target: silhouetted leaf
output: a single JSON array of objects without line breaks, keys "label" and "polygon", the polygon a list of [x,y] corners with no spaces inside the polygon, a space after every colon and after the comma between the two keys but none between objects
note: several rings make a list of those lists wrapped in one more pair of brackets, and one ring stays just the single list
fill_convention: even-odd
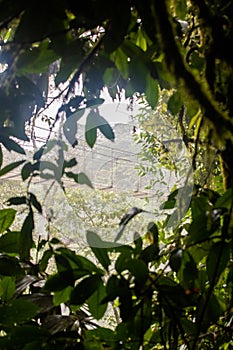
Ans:
[{"label": "silhouetted leaf", "polygon": [[20,266],[19,261],[15,258],[5,255],[0,255],[0,275],[7,276],[15,276],[19,275],[23,273],[23,271]]},{"label": "silhouetted leaf", "polygon": [[98,286],[95,291],[89,298],[87,301],[88,306],[89,310],[94,318],[98,320],[102,318],[107,308],[107,303],[101,303],[101,302],[106,295],[106,290],[104,285],[101,279],[99,279],[99,283]]},{"label": "silhouetted leaf", "polygon": [[107,271],[110,264],[110,258],[109,258],[107,250],[103,246],[101,243],[102,243],[102,241],[99,236],[95,233],[91,231],[87,231],[87,241],[90,247],[98,260]]},{"label": "silhouetted leaf", "polygon": [[10,205],[18,205],[27,204],[27,200],[26,196],[21,196],[19,197],[12,197],[7,200],[7,204]]},{"label": "silhouetted leaf", "polygon": [[45,291],[54,291],[52,292],[60,291],[68,287],[69,283],[61,275],[57,273],[58,274],[50,275],[47,279],[44,288]]},{"label": "silhouetted leaf", "polygon": [[24,258],[29,259],[30,255],[30,251],[33,246],[33,240],[32,233],[34,229],[34,223],[33,212],[30,210],[24,221],[21,231],[20,238],[20,250],[21,258]]},{"label": "silhouetted leaf", "polygon": [[65,175],[68,177],[73,179],[76,183],[80,184],[84,184],[92,188],[93,188],[92,184],[88,177],[87,176],[87,175],[82,172],[81,172],[77,174],[76,174],[72,172],[65,172]]},{"label": "silhouetted leaf", "polygon": [[6,137],[1,136],[1,141],[2,143],[8,151],[14,151],[16,152],[24,155],[25,154],[25,150],[17,143],[13,140],[9,138],[4,138]]},{"label": "silhouetted leaf", "polygon": [[25,181],[30,175],[36,171],[39,171],[40,165],[40,161],[36,161],[35,163],[27,162],[23,167],[21,171],[21,176],[23,181]]},{"label": "silhouetted leaf", "polygon": [[25,162],[25,160],[21,160],[21,161],[14,162],[10,164],[5,166],[5,167],[0,170],[0,176],[2,176],[13,170]]},{"label": "silhouetted leaf", "polygon": [[175,251],[171,253],[169,261],[169,264],[173,271],[178,272],[181,266],[182,259],[183,253],[182,249],[179,249],[175,250]]},{"label": "silhouetted leaf", "polygon": [[20,248],[19,246],[20,236],[20,232],[12,232],[10,231],[0,237],[0,252],[9,253],[19,253]]},{"label": "silhouetted leaf", "polygon": [[37,210],[41,215],[42,213],[42,207],[41,205],[34,194],[33,193],[29,193],[29,197],[30,201],[32,204]]},{"label": "silhouetted leaf", "polygon": [[95,274],[84,279],[78,284],[75,287],[71,294],[70,303],[76,305],[82,305],[96,290],[98,288],[100,276]]}]

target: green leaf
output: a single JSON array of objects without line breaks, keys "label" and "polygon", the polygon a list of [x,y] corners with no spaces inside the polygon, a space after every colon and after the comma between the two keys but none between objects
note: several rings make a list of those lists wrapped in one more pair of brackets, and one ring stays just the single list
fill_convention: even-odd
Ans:
[{"label": "green leaf", "polygon": [[67,282],[67,285],[69,285],[73,286],[75,280],[73,270],[66,256],[59,254],[55,254],[55,258],[58,272],[63,279]]},{"label": "green leaf", "polygon": [[204,212],[203,214],[198,216],[192,221],[188,230],[189,232],[189,234],[187,238],[187,244],[190,244],[198,242],[203,240],[209,237],[211,233],[207,228],[207,218]]},{"label": "green leaf", "polygon": [[9,208],[11,209],[4,209],[0,210],[0,233],[2,233],[6,231],[12,224],[14,221],[16,213],[16,210]]},{"label": "green leaf", "polygon": [[106,286],[106,290],[107,296],[102,302],[111,301],[115,300],[119,294],[120,292],[120,282],[119,277],[118,279],[116,275],[111,275],[107,282]]},{"label": "green leaf", "polygon": [[148,270],[147,266],[144,261],[136,259],[130,259],[132,260],[128,260],[125,265],[125,268],[128,269],[135,278],[137,282],[138,282],[141,284],[145,284],[147,280],[148,276]]},{"label": "green leaf", "polygon": [[168,106],[167,106],[169,111],[175,116],[180,110],[182,106],[183,102],[180,94],[177,90],[170,98],[168,102]]},{"label": "green leaf", "polygon": [[81,305],[95,292],[99,285],[100,281],[100,276],[97,274],[95,274],[84,279],[77,285],[76,286],[73,291],[72,291],[70,300],[71,304],[77,305]]},{"label": "green leaf", "polygon": [[222,196],[218,198],[215,204],[215,208],[225,208],[229,210],[230,210],[232,203],[232,190],[231,188],[227,190]]},{"label": "green leaf", "polygon": [[46,281],[44,288],[47,291],[51,291],[55,292],[60,291],[68,287],[69,285],[69,283],[59,274],[56,274],[49,276]]},{"label": "green leaf", "polygon": [[9,326],[32,320],[35,316],[37,312],[38,308],[35,304],[19,299],[12,301],[9,305],[1,306],[0,309],[0,323]]},{"label": "green leaf", "polygon": [[110,329],[102,327],[98,327],[98,328],[90,330],[86,330],[85,333],[85,349],[88,350],[98,350],[103,349],[105,348],[110,350],[115,349],[116,336],[114,331]]},{"label": "green leaf", "polygon": [[22,274],[23,272],[20,266],[19,262],[16,258],[10,257],[6,255],[0,255],[0,275],[7,276],[16,276]]},{"label": "green leaf", "polygon": [[20,247],[19,248],[20,236],[20,232],[7,232],[7,233],[1,236],[0,239],[0,252],[7,253],[19,253]]},{"label": "green leaf", "polygon": [[[25,349],[25,344],[31,343],[34,341],[40,341],[45,344],[51,336],[51,333],[46,329],[37,325],[21,325],[13,328],[11,332],[12,339],[14,340],[14,344],[16,344],[21,347],[22,346],[24,346],[23,348]],[[37,347],[33,348],[36,349]],[[26,305],[27,304],[23,305],[26,306]]]},{"label": "green leaf", "polygon": [[2,301],[5,302],[9,301],[13,296],[15,292],[16,289],[14,277],[4,276],[6,277],[2,277],[0,283],[0,296]]},{"label": "green leaf", "polygon": [[101,273],[101,271],[96,265],[86,258],[80,255],[76,255],[72,250],[62,247],[56,250],[56,252],[58,252],[64,256],[68,259],[70,264],[72,267],[73,268],[77,268],[77,267],[82,271],[86,271],[86,274],[89,274],[94,272]]},{"label": "green leaf", "polygon": [[21,161],[14,162],[6,166],[0,170],[0,176],[2,176],[13,170],[25,162],[25,160],[21,160]]},{"label": "green leaf", "polygon": [[40,165],[40,161],[35,162],[37,163],[32,164],[31,162],[27,162],[22,168],[21,173],[22,180],[24,181],[35,171],[39,171]]},{"label": "green leaf", "polygon": [[77,173],[79,174],[75,174],[72,172],[65,172],[65,175],[70,178],[74,179],[75,182],[79,184],[84,184],[90,187],[91,188],[93,188],[93,186],[91,182],[87,176],[87,174],[86,176],[83,172]]},{"label": "green leaf", "polygon": [[146,82],[146,88],[145,93],[147,102],[148,102],[152,109],[153,109],[157,106],[159,98],[159,89],[158,82],[154,79],[152,78],[150,74],[148,74]]},{"label": "green leaf", "polygon": [[210,281],[215,281],[216,284],[221,274],[225,269],[230,259],[230,245],[224,242],[219,242],[214,244],[213,244],[209,252],[209,254],[207,258],[206,265],[207,273]]},{"label": "green leaf", "polygon": [[34,223],[33,212],[30,210],[27,216],[24,221],[21,231],[20,238],[20,252],[21,258],[29,259],[30,257],[30,251],[33,246],[34,241],[33,240],[32,233],[34,229]]},{"label": "green leaf", "polygon": [[88,115],[86,120],[85,131],[85,136],[87,144],[88,144],[92,149],[95,144],[97,137],[97,128],[96,117],[97,113],[91,110]]},{"label": "green leaf", "polygon": [[111,55],[114,62],[116,66],[116,67],[121,74],[123,78],[127,79],[128,77],[128,65],[127,56],[123,51],[121,48],[117,48],[117,50]]},{"label": "green leaf", "polygon": [[222,316],[226,308],[225,304],[224,303],[221,299],[220,294],[218,297],[212,293],[210,297],[208,295],[208,297],[204,294],[200,302],[199,302],[196,314],[196,323],[199,324],[200,320],[200,316],[202,316],[203,310],[204,307],[205,309],[204,316],[202,322],[202,331],[204,331],[212,324],[213,324],[218,321],[219,317]]},{"label": "green leaf", "polygon": [[73,289],[71,286],[67,286],[67,287],[59,291],[56,291],[53,296],[53,303],[55,306],[59,306],[60,304],[65,303],[69,301],[70,295]]},{"label": "green leaf", "polygon": [[178,189],[170,193],[167,200],[162,204],[160,208],[163,209],[173,209],[175,207],[176,203],[176,198],[178,194],[179,189],[178,191]]},{"label": "green leaf", "polygon": [[176,1],[175,5],[175,9],[176,15],[179,19],[185,19],[187,11],[187,1],[185,0],[180,0]]},{"label": "green leaf", "polygon": [[48,66],[59,58],[60,58],[54,51],[48,48],[49,44],[49,43],[48,39],[47,41],[42,41],[37,47],[33,47],[29,50],[26,51],[21,54],[17,63],[17,66],[20,74],[24,74],[37,73],[48,72]]},{"label": "green leaf", "polygon": [[53,253],[51,249],[49,249],[44,252],[42,257],[39,262],[39,270],[40,272],[44,272],[46,269],[48,265],[50,259],[53,255]]},{"label": "green leaf", "polygon": [[107,307],[107,303],[101,303],[104,298],[105,296],[106,298],[106,289],[101,279],[99,279],[99,284],[95,292],[91,295],[87,301],[88,307],[89,310],[94,318],[98,320],[101,319],[106,311]]},{"label": "green leaf", "polygon": [[108,270],[108,268],[110,264],[110,259],[107,252],[106,248],[103,247],[102,242],[102,241],[99,236],[95,233],[91,231],[87,231],[87,241],[90,247],[98,260],[104,268],[104,269]]},{"label": "green leaf", "polygon": [[[153,84],[151,80],[148,81],[148,76],[149,72],[147,67],[142,60],[140,60],[134,57],[129,63],[129,69],[130,83],[132,86],[134,90],[134,92],[144,93],[146,91],[148,92],[150,96],[150,100],[153,100],[151,99],[151,95],[153,92],[149,89],[151,88],[151,84]],[[147,86],[148,82],[149,84],[147,88]]]},{"label": "green leaf", "polygon": [[141,27],[138,30],[136,44],[138,46],[144,51],[148,50],[147,49],[147,42],[146,37],[145,37]]}]

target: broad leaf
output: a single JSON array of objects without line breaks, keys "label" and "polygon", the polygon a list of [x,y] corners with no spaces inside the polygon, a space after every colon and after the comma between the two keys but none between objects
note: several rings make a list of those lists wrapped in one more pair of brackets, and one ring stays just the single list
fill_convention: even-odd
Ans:
[{"label": "broad leaf", "polygon": [[0,296],[2,301],[5,302],[6,302],[12,298],[14,294],[16,289],[14,277],[4,276],[6,277],[2,277],[0,283]]},{"label": "broad leaf", "polygon": [[70,300],[71,304],[77,305],[81,305],[95,292],[99,285],[100,281],[100,276],[96,274],[83,279],[77,286],[76,284],[76,286],[73,291],[72,291]]},{"label": "broad leaf", "polygon": [[146,84],[146,89],[145,93],[147,101],[153,110],[156,106],[157,106],[159,98],[159,89],[158,82],[154,79],[152,78],[150,74],[148,74]]},{"label": "broad leaf", "polygon": [[30,210],[27,216],[24,221],[21,231],[20,238],[20,252],[21,258],[24,258],[29,259],[30,255],[30,251],[33,246],[33,240],[32,233],[34,229],[34,223],[33,212]]},{"label": "broad leaf", "polygon": [[42,207],[41,205],[34,194],[33,193],[29,193],[29,198],[31,203],[36,209],[41,215],[42,213]]},{"label": "broad leaf", "polygon": [[90,111],[90,112],[87,117],[86,121],[85,130],[85,136],[87,144],[92,148],[94,147],[97,137],[97,128],[96,119],[95,121],[96,114],[94,111]]},{"label": "broad leaf", "polygon": [[95,291],[89,298],[87,301],[88,306],[89,310],[94,318],[98,320],[101,319],[106,311],[107,307],[107,303],[101,303],[104,298],[105,296],[106,298],[106,290],[104,285],[101,279],[99,279],[99,283],[98,286]]},{"label": "broad leaf", "polygon": [[110,259],[107,252],[106,248],[103,247],[102,242],[102,241],[99,236],[95,233],[91,231],[87,231],[87,241],[90,247],[98,260],[107,271],[110,264]]},{"label": "broad leaf", "polygon": [[173,271],[178,272],[181,266],[183,253],[182,249],[179,249],[175,250],[175,251],[171,253],[169,261],[169,264]]},{"label": "broad leaf", "polygon": [[24,155],[25,154],[25,150],[17,143],[13,140],[9,138],[4,138],[6,137],[1,136],[1,141],[2,143],[8,151],[14,151],[16,152]]},{"label": "broad leaf", "polygon": [[230,249],[229,244],[228,244],[224,242],[219,242],[214,244],[213,245],[209,253],[206,263],[207,273],[210,281],[215,281],[216,284],[221,274],[225,269],[230,259]]},{"label": "broad leaf", "polygon": [[11,209],[4,209],[0,210],[0,233],[2,233],[6,231],[12,224],[14,221],[16,213],[16,210],[9,208]]},{"label": "broad leaf", "polygon": [[21,196],[19,197],[12,197],[7,200],[7,204],[10,205],[18,205],[27,204],[27,200],[26,196]]},{"label": "broad leaf", "polygon": [[59,291],[56,291],[53,296],[53,303],[55,306],[59,306],[60,304],[68,302],[70,298],[71,293],[73,289],[71,286],[67,286],[67,287]]},{"label": "broad leaf", "polygon": [[14,162],[10,164],[5,166],[5,167],[0,170],[0,176],[2,176],[13,170],[25,162],[25,160],[21,160],[21,161]]},{"label": "broad leaf", "polygon": [[183,103],[180,93],[177,90],[170,98],[168,102],[168,110],[174,115],[175,115],[179,112],[181,108]]},{"label": "broad leaf", "polygon": [[65,175],[68,177],[73,179],[76,183],[80,184],[84,184],[92,188],[93,188],[93,186],[91,182],[87,176],[88,175],[86,175],[82,172],[81,172],[77,174],[76,174],[72,172],[65,172]]},{"label": "broad leaf", "polygon": [[68,287],[69,285],[69,284],[61,275],[57,273],[58,274],[50,275],[46,281],[44,288],[45,291],[51,291],[55,292],[60,291]]},{"label": "broad leaf", "polygon": [[0,308],[0,323],[6,325],[11,326],[24,322],[29,321],[33,318],[34,318],[37,312],[38,308],[35,304],[22,300],[18,299],[13,301],[8,305],[2,306]]},{"label": "broad leaf", "polygon": [[5,255],[0,255],[0,275],[7,276],[15,276],[19,275],[23,273],[23,270],[22,270],[18,260],[15,258]]},{"label": "broad leaf", "polygon": [[[38,341],[44,344],[46,344],[51,336],[51,333],[46,329],[37,325],[21,325],[13,328],[11,335],[13,339],[15,344],[17,344],[17,346],[24,347],[22,348],[27,349],[26,345],[24,344],[29,344],[33,342],[38,342]],[[24,306],[26,307],[27,304],[31,304],[25,302]],[[34,349],[36,349],[38,345],[34,345]],[[43,346],[40,343],[39,346]]]},{"label": "broad leaf", "polygon": [[20,238],[20,232],[12,232],[10,231],[0,237],[0,252],[17,254],[20,250],[20,244],[19,246]]}]

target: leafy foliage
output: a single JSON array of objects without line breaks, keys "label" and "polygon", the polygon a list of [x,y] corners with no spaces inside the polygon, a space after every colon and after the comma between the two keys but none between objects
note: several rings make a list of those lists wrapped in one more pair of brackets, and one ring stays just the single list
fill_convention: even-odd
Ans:
[{"label": "leafy foliage", "polygon": [[[160,349],[224,349],[232,347],[232,280],[233,275],[232,256],[232,231],[233,225],[232,202],[233,173],[232,160],[233,143],[232,52],[233,31],[232,26],[233,2],[209,1],[120,0],[114,3],[106,0],[29,2],[2,0],[0,4],[0,175],[2,179],[20,166],[22,179],[26,187],[25,194],[14,194],[1,204],[0,217],[0,349]],[[98,106],[104,102],[101,93],[106,86],[112,99],[129,98],[129,109],[133,107],[135,96],[145,102],[154,112],[169,112],[168,117],[181,133],[181,138],[191,155],[196,182],[186,215],[173,230],[166,231],[166,225],[172,214],[168,211],[165,222],[150,222],[145,235],[135,232],[134,241],[130,245],[110,244],[91,229],[87,233],[87,240],[94,256],[93,261],[75,252],[51,234],[51,217],[47,216],[48,234],[46,239],[34,236],[35,217],[44,215],[43,204],[31,190],[32,179],[37,177],[58,183],[65,192],[63,179],[67,177],[80,185],[93,186],[84,172],[75,173],[76,159],[65,159],[67,147],[64,141],[53,142],[50,135],[60,120],[66,120],[63,130],[66,140],[74,149],[77,142],[77,123],[68,123],[73,118],[80,119],[86,107],[91,108],[86,120],[85,136],[89,147],[94,148],[99,131],[113,143],[115,136],[112,128],[99,112]],[[21,159],[26,153],[21,143],[30,141],[28,130],[36,119],[59,99],[60,103],[54,120],[48,119],[50,131],[47,140],[29,161]],[[144,131],[140,142],[144,142],[144,150],[154,169],[153,156],[159,154],[168,168],[175,167],[175,161],[167,162],[167,150],[151,129]],[[101,322],[110,306],[113,310],[114,322],[107,328]],[[177,188],[164,203],[164,209],[172,209],[177,198]],[[5,158],[5,150],[19,154],[21,158],[9,163]],[[58,156],[53,163],[48,158],[54,148],[58,148]],[[22,223],[15,229],[16,216],[23,213]],[[49,96],[51,83],[57,90],[57,96]],[[150,125],[144,119],[142,127]]]}]

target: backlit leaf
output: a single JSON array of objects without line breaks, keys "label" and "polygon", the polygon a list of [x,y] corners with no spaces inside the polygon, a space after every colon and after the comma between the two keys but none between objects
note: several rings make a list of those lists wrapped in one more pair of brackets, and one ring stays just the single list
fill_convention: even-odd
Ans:
[{"label": "backlit leaf", "polygon": [[146,84],[146,89],[145,93],[147,101],[153,110],[155,108],[158,102],[159,96],[159,89],[158,82],[154,79],[152,78],[150,74],[148,74]]},{"label": "backlit leaf", "polygon": [[2,233],[6,231],[11,225],[14,221],[16,213],[16,210],[9,208],[11,209],[4,209],[0,210],[0,233]]}]

